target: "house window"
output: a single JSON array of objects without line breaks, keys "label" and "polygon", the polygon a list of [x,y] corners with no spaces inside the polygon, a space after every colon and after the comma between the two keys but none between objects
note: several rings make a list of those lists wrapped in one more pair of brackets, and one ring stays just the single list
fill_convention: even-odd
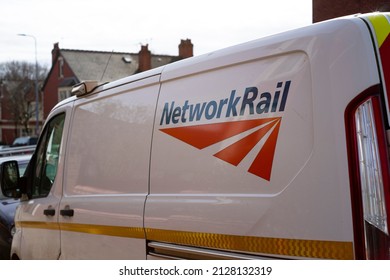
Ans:
[{"label": "house window", "polygon": [[38,102],[38,108],[35,107],[37,103],[35,101],[31,101],[28,106],[28,112],[29,112],[32,117],[33,115],[34,121],[36,118],[36,109],[38,109],[38,118],[41,119],[42,119],[42,111],[41,104],[42,103]]},{"label": "house window", "polygon": [[36,120],[36,109],[38,109],[38,119],[41,120],[43,119],[43,114],[41,104],[42,103],[38,102],[38,108],[36,107],[36,103],[37,102],[33,101],[29,104],[28,111],[33,117],[34,120]]},{"label": "house window", "polygon": [[58,102],[59,102],[66,99],[67,98],[71,96],[71,87],[61,87],[63,88],[59,88],[58,93]]}]

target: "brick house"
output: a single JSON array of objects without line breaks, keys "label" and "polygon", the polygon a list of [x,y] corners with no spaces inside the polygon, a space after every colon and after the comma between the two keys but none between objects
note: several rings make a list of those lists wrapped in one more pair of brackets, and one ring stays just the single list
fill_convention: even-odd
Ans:
[{"label": "brick house", "polygon": [[390,0],[326,0],[313,0],[312,11],[313,9],[313,23],[329,19],[352,14],[361,13],[367,13],[377,11],[390,11]]},{"label": "brick house", "polygon": [[148,48],[148,45],[143,45],[138,53],[131,53],[109,52],[79,50],[67,49],[60,49],[59,44],[55,42],[52,52],[52,66],[42,88],[44,98],[43,105],[43,117],[46,119],[50,111],[58,102],[70,96],[70,91],[74,85],[84,80],[95,80],[99,82],[108,82],[171,63],[175,61],[193,56],[193,45],[190,39],[182,40],[178,47],[178,56],[173,56],[152,54]]}]

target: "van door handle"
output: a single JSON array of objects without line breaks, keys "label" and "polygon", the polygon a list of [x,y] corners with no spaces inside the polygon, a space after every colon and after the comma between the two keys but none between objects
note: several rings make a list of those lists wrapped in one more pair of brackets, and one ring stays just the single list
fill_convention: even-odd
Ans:
[{"label": "van door handle", "polygon": [[47,208],[49,209],[44,209],[44,212],[43,210],[44,215],[49,216],[54,216],[55,214],[55,209],[51,208]]},{"label": "van door handle", "polygon": [[66,216],[70,217],[74,216],[74,210],[69,208],[68,206],[64,209],[60,210],[60,215],[62,216]]}]

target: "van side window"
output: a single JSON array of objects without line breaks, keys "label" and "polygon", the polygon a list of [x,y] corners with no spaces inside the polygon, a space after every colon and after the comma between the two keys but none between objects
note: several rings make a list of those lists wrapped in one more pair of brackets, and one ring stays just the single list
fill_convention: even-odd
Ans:
[{"label": "van side window", "polygon": [[42,134],[42,136],[36,151],[36,156],[35,169],[33,174],[32,197],[44,197],[48,195],[56,177],[63,129],[65,118],[65,114],[60,114],[52,119],[45,128]]}]

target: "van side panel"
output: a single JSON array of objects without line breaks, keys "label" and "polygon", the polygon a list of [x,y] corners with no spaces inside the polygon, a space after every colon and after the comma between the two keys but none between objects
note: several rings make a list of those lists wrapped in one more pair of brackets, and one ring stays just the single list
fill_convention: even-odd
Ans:
[{"label": "van side panel", "polygon": [[[367,88],[379,82],[374,53],[367,28],[361,20],[340,20],[274,36],[197,58],[192,64],[179,63],[165,68],[162,74],[162,85],[157,109],[152,150],[150,195],[147,200],[145,216],[146,236],[151,254],[191,258],[187,248],[204,249],[218,254],[231,252],[260,257],[353,259],[353,232],[344,119],[345,108],[352,99]],[[178,246],[173,249],[157,250],[153,249],[168,244]]]},{"label": "van side panel", "polygon": [[61,202],[61,209],[69,208],[75,210],[72,217],[60,216],[61,238],[61,258],[66,259],[146,259],[145,238],[143,228],[143,214],[145,198],[148,192],[149,163],[153,121],[159,86],[158,82],[159,76],[154,76],[99,93],[90,102],[89,98],[76,100],[71,131],[69,137],[66,168],[65,173],[64,196]]}]

